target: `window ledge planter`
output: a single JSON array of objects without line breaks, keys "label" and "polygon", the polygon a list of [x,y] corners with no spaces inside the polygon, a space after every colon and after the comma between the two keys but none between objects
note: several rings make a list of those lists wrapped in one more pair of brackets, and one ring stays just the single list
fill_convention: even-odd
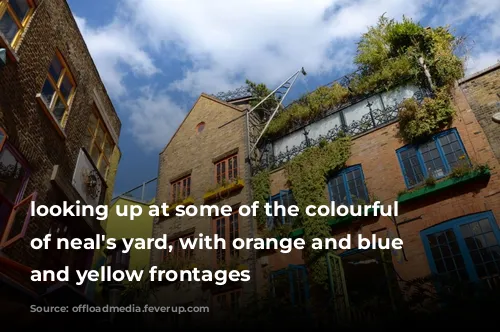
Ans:
[{"label": "window ledge planter", "polygon": [[174,212],[176,207],[181,205],[184,206],[192,205],[195,203],[194,198],[190,197],[188,197],[182,201],[175,203],[169,206],[166,210],[167,214],[170,215],[172,211],[173,212]]},{"label": "window ledge planter", "polygon": [[490,169],[484,169],[482,170],[475,170],[461,177],[455,178],[448,178],[442,181],[438,182],[432,186],[427,186],[410,191],[401,195],[397,199],[398,203],[404,203],[415,200],[420,198],[440,191],[454,186],[460,184],[466,183],[477,179],[484,178],[488,178],[490,175]]},{"label": "window ledge planter", "polygon": [[216,189],[208,191],[203,197],[204,201],[207,202],[216,200],[222,196],[227,195],[244,187],[244,181],[241,179],[239,179],[234,181],[227,184],[222,185]]}]

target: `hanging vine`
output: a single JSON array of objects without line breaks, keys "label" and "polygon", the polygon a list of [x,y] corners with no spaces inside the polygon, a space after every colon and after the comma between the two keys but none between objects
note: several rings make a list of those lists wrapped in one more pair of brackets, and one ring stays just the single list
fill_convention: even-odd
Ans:
[{"label": "hanging vine", "polygon": [[[291,188],[300,211],[305,211],[306,206],[313,205],[318,206],[328,203],[325,192],[327,175],[343,167],[350,156],[351,146],[351,141],[349,137],[341,137],[334,141],[329,143],[322,144],[316,147],[311,147],[290,161],[286,168],[287,173]],[[323,217],[312,217],[302,214],[305,241],[310,245],[312,238],[326,238],[331,236],[331,229]],[[316,259],[312,250],[306,252],[314,281],[319,284],[325,284],[327,276],[327,265],[325,259]]]}]

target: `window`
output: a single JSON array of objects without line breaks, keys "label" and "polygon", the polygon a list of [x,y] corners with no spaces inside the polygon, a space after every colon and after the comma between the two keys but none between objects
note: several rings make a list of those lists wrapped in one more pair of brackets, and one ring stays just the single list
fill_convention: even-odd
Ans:
[{"label": "window", "polygon": [[90,119],[87,128],[89,135],[90,133],[91,140],[89,148],[89,152],[92,159],[102,176],[106,179],[109,171],[110,160],[115,146],[114,142],[106,127],[97,110],[95,109],[90,115]]},{"label": "window", "polygon": [[421,232],[421,236],[429,263],[431,271],[435,274],[453,282],[476,282],[482,280],[489,282],[488,278],[499,277],[500,273],[500,231],[492,212],[484,212],[458,218],[435,226]]},{"label": "window", "polygon": [[163,261],[172,260],[178,261],[183,260],[188,260],[192,258],[194,254],[194,250],[189,248],[187,249],[182,249],[181,244],[181,238],[184,244],[189,240],[194,241],[194,233],[186,236],[177,238],[168,242],[167,248],[171,246],[173,248],[171,252],[169,252],[169,249],[166,249],[163,252]]},{"label": "window", "polygon": [[281,305],[305,306],[310,297],[309,292],[309,287],[307,271],[304,265],[290,265],[287,269],[272,272],[270,278],[272,296],[279,301]]},{"label": "window", "polygon": [[238,211],[234,211],[230,216],[226,217],[216,217],[213,221],[214,233],[220,238],[224,238],[227,244],[226,249],[222,249],[220,245],[219,246],[215,253],[216,255],[216,260],[217,264],[225,263],[229,263],[232,258],[239,258],[239,251],[232,246],[233,240],[239,236],[239,230]]},{"label": "window", "polygon": [[27,229],[30,219],[30,205],[31,201],[36,200],[36,192],[24,197],[25,190],[29,176],[29,170],[27,166],[27,162],[15,148],[7,142],[7,136],[4,131],[0,129],[0,206],[0,248],[6,247],[23,237]]},{"label": "window", "polygon": [[43,265],[46,270],[60,270],[67,266],[70,273],[70,282],[76,287],[81,289],[85,287],[85,284],[79,286],[75,284],[79,281],[76,271],[88,269],[91,264],[91,259],[94,253],[92,250],[81,249],[77,250],[70,248],[66,249],[63,244],[59,249],[57,246],[58,239],[66,239],[70,241],[75,238],[82,238],[83,236],[73,227],[71,223],[67,223],[60,220],[54,220],[48,233],[52,235],[52,240],[50,241],[48,250],[45,250],[43,254]]},{"label": "window", "polygon": [[330,200],[338,205],[351,205],[366,204],[370,201],[364,179],[363,171],[360,165],[350,167],[346,168],[337,173],[328,180],[328,187],[330,196]]},{"label": "window", "polygon": [[197,132],[197,133],[201,133],[204,129],[205,128],[205,124],[204,122],[200,122],[197,126],[196,128]]},{"label": "window", "polygon": [[440,133],[434,136],[428,142],[418,145],[412,145],[406,146],[398,150],[397,153],[405,180],[406,186],[411,188],[424,182],[424,180],[431,177],[437,179],[447,176],[454,168],[471,165],[469,159],[456,129],[452,129]]},{"label": "window", "polygon": [[60,127],[64,128],[66,124],[69,112],[70,105],[74,94],[76,84],[72,75],[67,65],[60,52],[57,52],[50,64],[47,77],[42,87],[41,96],[47,111]]},{"label": "window", "polygon": [[172,203],[177,203],[182,201],[190,196],[191,179],[190,175],[171,183],[171,195]]},{"label": "window", "polygon": [[17,45],[34,10],[34,3],[30,0],[10,0],[6,1],[0,1],[0,32],[3,34],[7,41],[13,48]]},{"label": "window", "polygon": [[[269,201],[269,202],[273,208],[274,204],[278,204],[284,206],[286,210],[290,205],[296,205],[296,202],[294,198],[291,190],[281,190],[279,194],[272,196]],[[286,213],[282,213],[279,209],[277,212],[277,216],[268,217],[268,227],[271,228],[281,225],[292,225],[296,217],[290,216]],[[272,207],[271,209],[272,213],[274,214]]]},{"label": "window", "polygon": [[240,300],[241,298],[241,294],[242,292],[240,288],[236,290],[232,290],[224,293],[215,294],[213,300],[213,308],[216,313],[224,312],[233,313],[237,313],[240,308],[241,304]]},{"label": "window", "polygon": [[215,164],[216,180],[217,184],[222,184],[230,182],[238,178],[238,160],[237,155],[233,155],[229,157],[220,161]]},{"label": "window", "polygon": [[117,245],[115,249],[108,252],[106,265],[111,266],[111,269],[114,271],[118,270],[125,271],[129,269],[130,257],[130,251],[126,253],[122,251],[126,249],[124,242],[120,241]]}]

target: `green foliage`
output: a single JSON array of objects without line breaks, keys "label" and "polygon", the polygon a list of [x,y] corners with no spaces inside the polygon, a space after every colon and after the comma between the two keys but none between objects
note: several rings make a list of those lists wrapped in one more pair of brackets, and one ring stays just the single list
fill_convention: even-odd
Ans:
[{"label": "green foliage", "polygon": [[264,205],[268,200],[270,193],[270,176],[268,170],[264,170],[255,175],[251,180],[254,200],[259,202],[260,207],[257,211],[257,217],[258,225],[262,228],[266,226],[266,222],[267,218],[265,212]]},{"label": "green foliage", "polygon": [[[322,87],[289,106],[286,111],[279,113],[271,122],[266,133],[270,137],[285,134],[291,127],[304,125],[314,120],[326,111],[343,102],[350,97],[380,92],[392,89],[406,82],[437,89],[441,91],[448,91],[455,81],[464,76],[463,61],[454,54],[455,49],[461,41],[452,34],[447,27],[426,28],[406,17],[400,23],[382,16],[376,25],[369,28],[367,32],[363,34],[357,48],[357,52],[354,62],[358,69],[357,73],[351,80],[348,89],[337,85],[330,87]],[[430,132],[436,127],[440,127],[442,123],[434,123],[436,121],[447,121],[451,120],[449,105],[441,100],[433,105],[428,99],[427,104],[417,116],[421,117],[428,107],[434,110],[434,122],[432,116],[427,118],[421,133]],[[270,92],[263,84],[257,84],[247,81],[250,89],[256,93],[255,104]],[[275,98],[264,103],[267,110],[277,103]],[[411,122],[409,131],[415,131]],[[440,106],[444,106],[443,110],[435,110]]]},{"label": "green foliage", "polygon": [[399,116],[399,133],[403,140],[411,143],[425,138],[443,129],[451,124],[455,113],[449,94],[446,90],[438,90],[433,98],[427,98],[420,104],[414,99],[406,99],[401,105]]},{"label": "green foliage", "polygon": [[[323,144],[321,147],[311,147],[290,161],[287,165],[286,170],[292,191],[300,211],[305,211],[306,206],[313,205],[317,206],[329,203],[325,194],[326,181],[328,174],[344,167],[350,155],[351,145],[351,141],[349,137],[342,137],[330,143]],[[313,238],[325,238],[331,236],[331,230],[324,217],[312,217],[302,214],[302,219],[304,230],[304,235],[306,242],[310,244]],[[308,250],[307,254],[314,281],[319,284],[325,284],[328,273],[325,259],[314,259],[312,250]]]},{"label": "green foliage", "polygon": [[[265,84],[260,83],[260,84],[255,83],[249,80],[246,80],[247,87],[253,97],[250,101],[250,106],[253,107],[255,106],[272,92],[272,91],[267,88]],[[267,111],[271,111],[275,109],[278,104],[279,100],[278,100],[273,96],[271,96],[256,109],[255,108],[255,112],[261,116]]]},{"label": "green foliage", "polygon": [[350,91],[338,84],[336,84],[331,87],[321,87],[310,94],[304,96],[299,100],[288,107],[286,111],[278,114],[271,122],[268,128],[267,135],[273,136],[281,134],[292,125],[297,125],[305,124],[315,118],[322,116],[327,111],[331,109],[336,105],[345,101]]}]

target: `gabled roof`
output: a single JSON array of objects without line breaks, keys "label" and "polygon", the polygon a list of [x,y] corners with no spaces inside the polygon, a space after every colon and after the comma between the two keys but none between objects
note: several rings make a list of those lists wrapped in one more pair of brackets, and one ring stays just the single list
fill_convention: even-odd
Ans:
[{"label": "gabled roof", "polygon": [[205,93],[201,93],[201,94],[195,102],[192,107],[174,133],[169,141],[159,154],[163,154],[178,132],[183,125],[190,114],[198,103],[202,98],[205,98],[228,107],[241,113],[246,112],[246,109],[243,109],[232,104],[228,102],[223,101],[213,96],[209,95]]}]

